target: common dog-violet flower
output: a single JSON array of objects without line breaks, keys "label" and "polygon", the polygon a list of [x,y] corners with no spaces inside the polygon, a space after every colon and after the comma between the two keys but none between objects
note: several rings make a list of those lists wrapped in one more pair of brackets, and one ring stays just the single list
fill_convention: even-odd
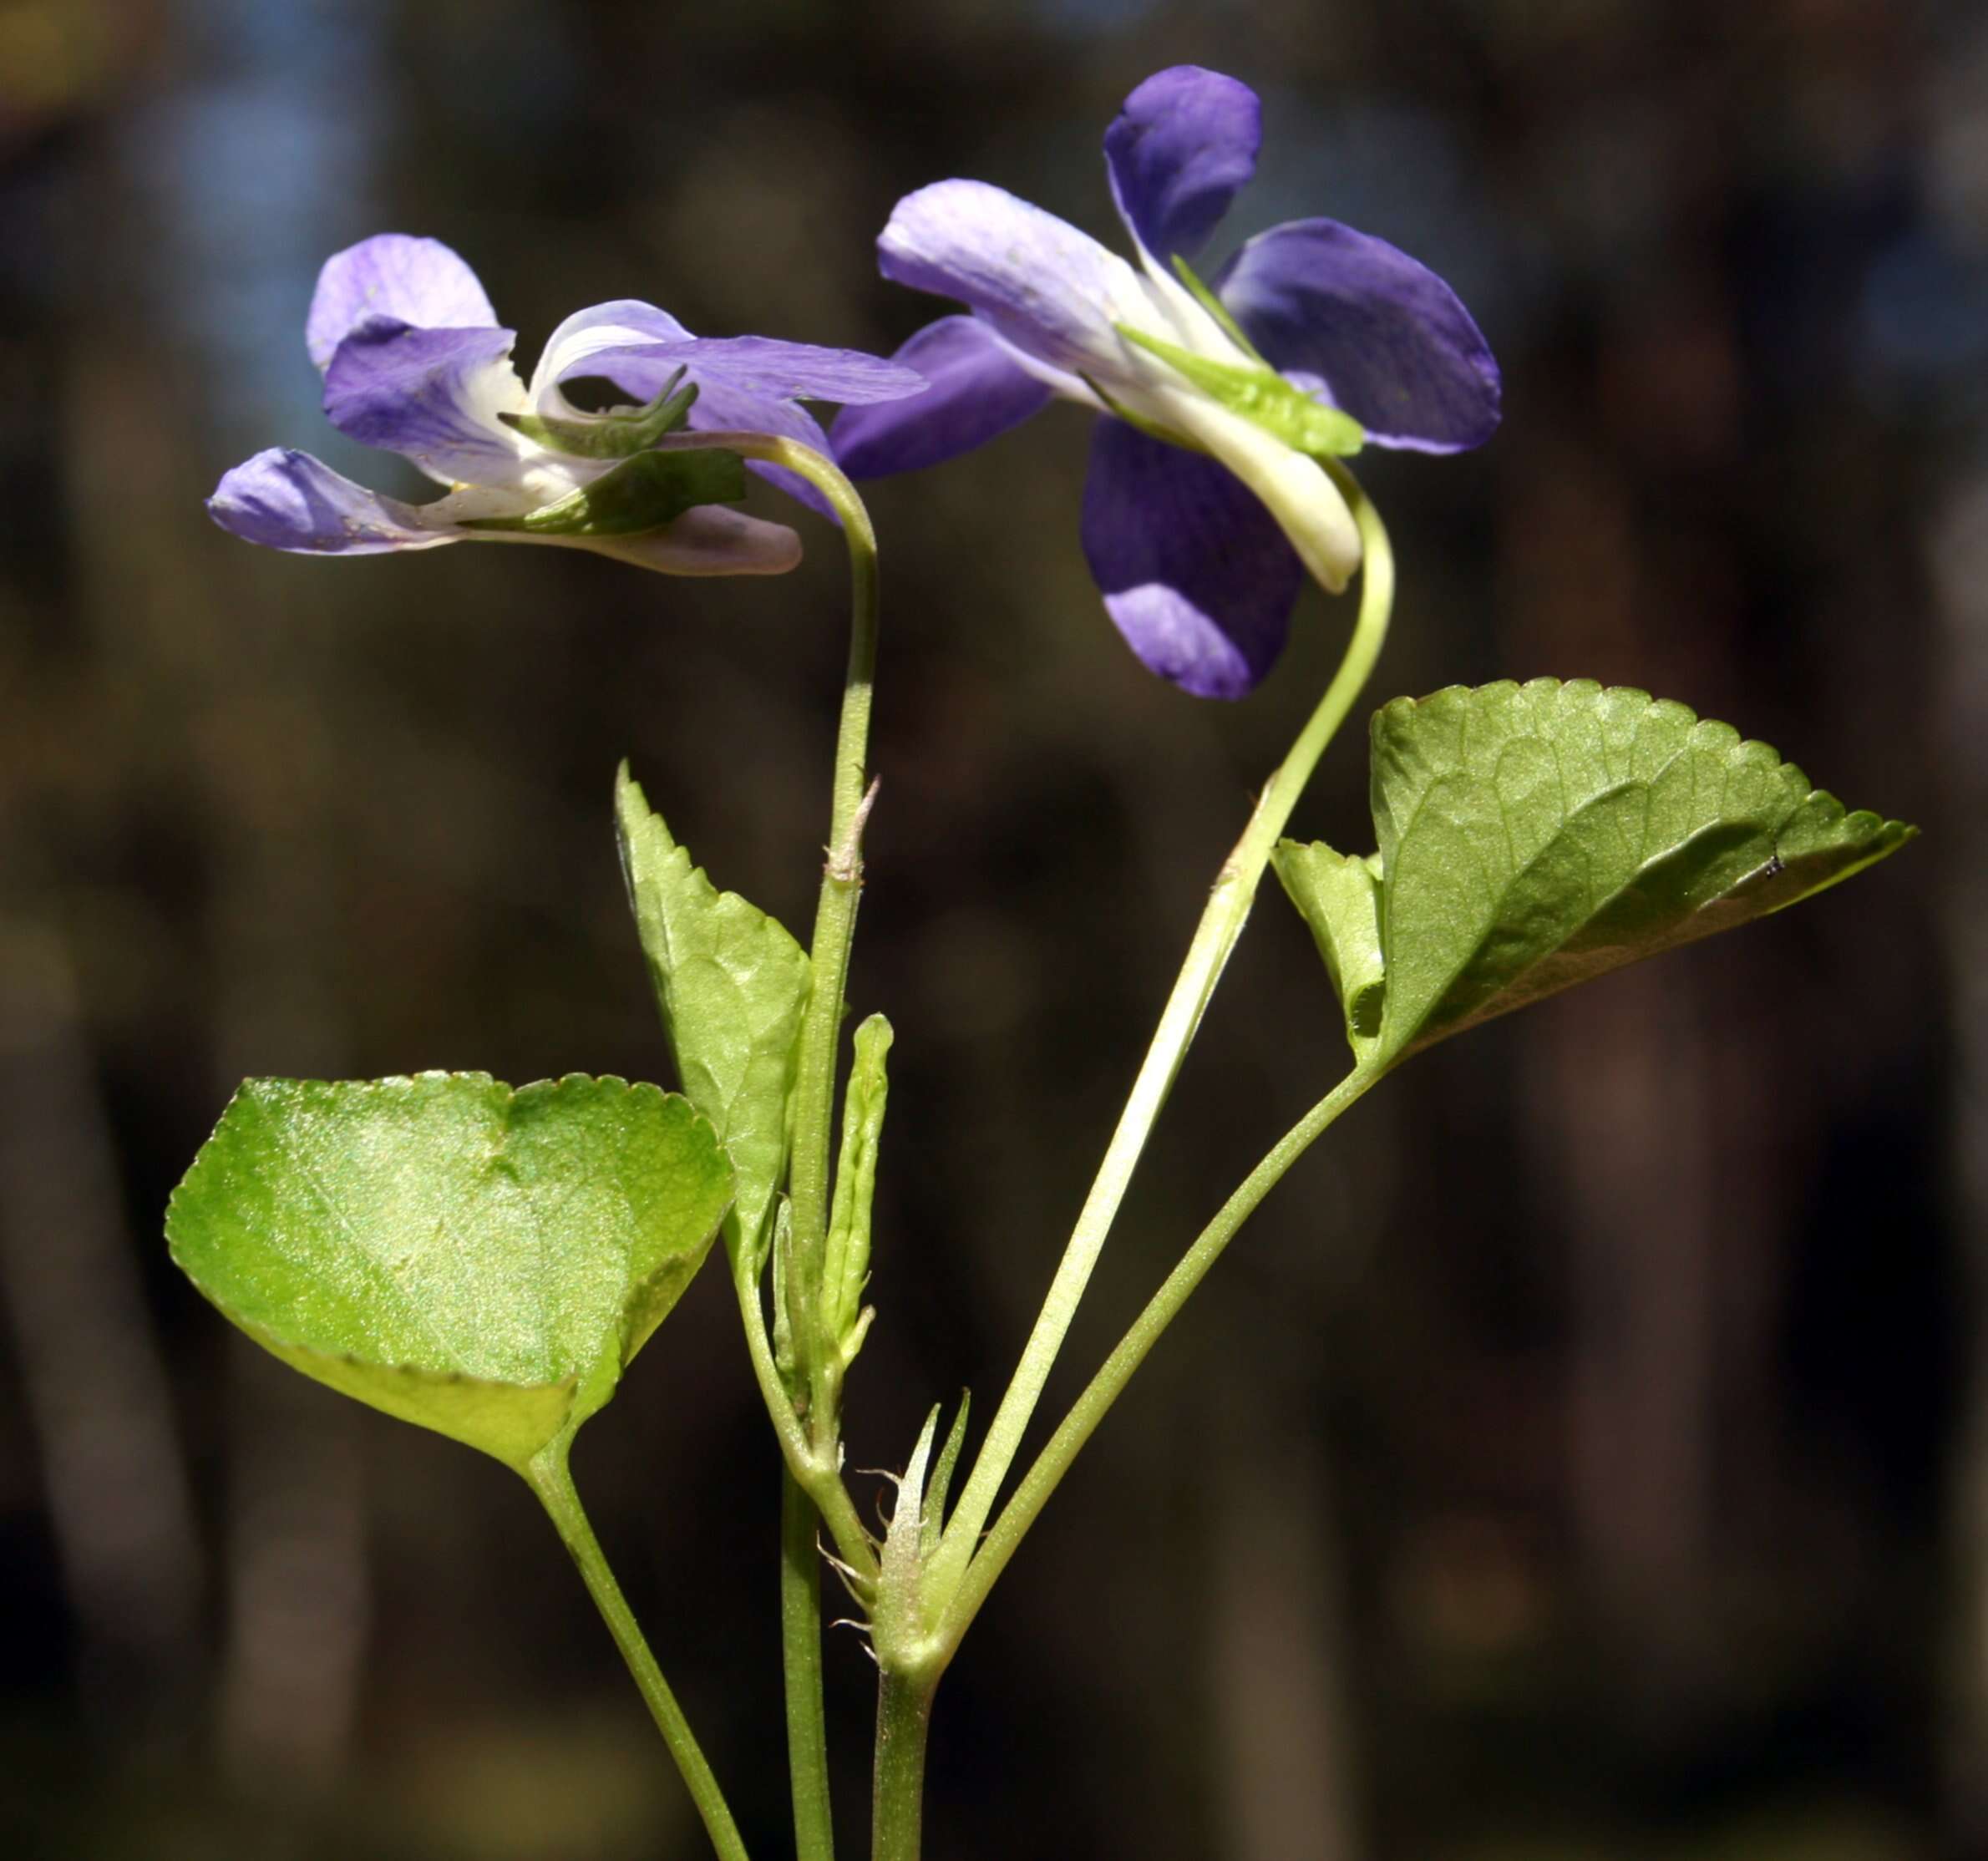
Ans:
[{"label": "common dog-violet flower", "polygon": [[[436,241],[389,232],[336,253],[323,266],[307,320],[307,348],[324,377],[326,415],[347,437],[402,454],[448,489],[439,500],[416,505],[368,489],[301,451],[271,448],[224,474],[207,507],[220,526],[253,543],[307,554],[371,554],[474,540],[536,541],[592,549],[647,567],[679,575],[772,574],[794,567],[801,543],[791,529],[724,507],[743,494],[743,467],[734,454],[654,448],[676,429],[745,431],[794,439],[826,452],[826,437],[799,399],[863,403],[925,392],[925,379],[910,369],[859,352],[753,337],[697,339],[668,313],[639,301],[611,302],[576,312],[555,330],[527,388],[510,362],[516,332],[500,327],[477,276],[453,250]],[[606,378],[636,405],[586,413],[568,400],[564,386],[581,376]],[[820,495],[792,473],[755,464],[769,479],[825,513]]]},{"label": "common dog-violet flower", "polygon": [[1389,244],[1326,218],[1287,222],[1247,241],[1205,286],[1189,266],[1254,170],[1260,140],[1260,100],[1238,79],[1187,65],[1152,76],[1133,91],[1103,140],[1112,195],[1137,251],[1137,267],[1060,219],[989,184],[952,179],[902,198],[878,243],[885,276],[969,307],[913,336],[895,358],[930,377],[933,391],[915,401],[845,411],[832,431],[839,463],[858,479],[931,465],[985,444],[1060,397],[1098,411],[1082,512],[1082,544],[1112,620],[1149,668],[1200,697],[1238,697],[1252,688],[1277,657],[1305,571],[1336,593],[1360,564],[1360,535],[1346,502],[1318,459],[1373,445],[1442,453],[1482,444],[1499,421],[1500,378],[1486,342],[1462,304],[1442,279]]}]

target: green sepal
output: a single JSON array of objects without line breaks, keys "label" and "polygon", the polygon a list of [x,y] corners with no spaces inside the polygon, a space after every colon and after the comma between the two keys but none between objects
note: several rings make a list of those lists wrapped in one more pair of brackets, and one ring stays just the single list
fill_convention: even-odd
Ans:
[{"label": "green sepal", "polygon": [[653,399],[641,408],[576,418],[500,412],[500,421],[540,444],[570,456],[598,459],[629,457],[654,446],[659,439],[682,428],[700,391],[694,383],[679,387],[686,371],[680,367]]},{"label": "green sepal", "polygon": [[732,1171],[711,1127],[683,1098],[616,1078],[576,1075],[514,1089],[485,1074],[432,1072],[373,1082],[249,1081],[241,1088],[168,1204],[166,1234],[173,1257],[206,1297],[251,1338],[307,1375],[372,1406],[487,1452],[523,1473],[540,1451],[571,1434],[611,1397],[623,1370],[682,1294],[710,1248],[731,1199]]},{"label": "green sepal", "polygon": [[1358,453],[1365,444],[1365,429],[1348,414],[1306,394],[1265,365],[1231,363],[1212,359],[1122,323],[1118,332],[1126,340],[1158,357],[1219,404],[1250,421],[1295,450],[1312,456],[1349,457]]},{"label": "green sepal", "polygon": [[1289,839],[1279,844],[1272,858],[1281,880],[1311,927],[1341,1003],[1348,1040],[1357,1058],[1363,1057],[1380,1032],[1385,990],[1379,918],[1380,863],[1378,856],[1344,855],[1321,843],[1307,846]]},{"label": "green sepal", "polygon": [[[1896,852],[1917,829],[1869,812],[1849,812],[1768,746],[1641,691],[1541,678],[1393,701],[1374,716],[1372,734],[1372,798],[1379,844],[1377,913],[1383,982],[1380,1023],[1372,1042],[1353,1042],[1363,1067],[1384,1067],[1450,1035],[1615,968],[1787,907]],[[1324,949],[1344,959],[1353,946],[1351,880],[1331,879],[1331,893],[1291,885],[1288,872],[1327,873],[1340,854],[1285,846],[1279,869]]]},{"label": "green sepal", "polygon": [[1172,255],[1171,267],[1195,299],[1241,352],[1267,369],[1270,366],[1248,337],[1225,304],[1197,274],[1184,256],[1178,253]]},{"label": "green sepal", "polygon": [[767,1242],[763,1229],[785,1169],[789,1138],[789,1100],[796,1071],[801,1022],[811,986],[812,967],[804,950],[778,922],[735,894],[718,891],[652,809],[624,763],[616,774],[617,834],[628,892],[666,1032],[685,1094],[716,1128],[737,1172],[737,1202],[725,1235],[736,1266],[744,1247],[748,1262],[763,1259]]},{"label": "green sepal", "polygon": [[746,492],[745,467],[738,455],[717,449],[699,449],[667,452],[642,451],[552,504],[521,515],[464,520],[462,529],[560,537],[620,536],[662,530],[694,507],[743,500]]},{"label": "green sepal", "polygon": [[844,1097],[840,1148],[823,1265],[823,1334],[846,1369],[860,1348],[872,1314],[861,1306],[871,1251],[871,1220],[879,1145],[888,1095],[886,1059],[894,1033],[885,1017],[873,1013],[857,1029],[854,1037],[855,1060]]}]

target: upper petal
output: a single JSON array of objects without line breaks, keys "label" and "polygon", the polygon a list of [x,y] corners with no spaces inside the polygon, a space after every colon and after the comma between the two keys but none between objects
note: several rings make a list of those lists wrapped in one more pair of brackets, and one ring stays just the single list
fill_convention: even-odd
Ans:
[{"label": "upper petal", "polygon": [[1021,366],[1012,350],[986,324],[970,315],[943,318],[915,333],[892,358],[929,382],[929,390],[910,399],[849,409],[838,417],[830,435],[836,458],[844,472],[859,479],[927,467],[967,452],[1027,418],[1049,401],[1052,390]]},{"label": "upper petal", "polygon": [[623,300],[575,313],[555,330],[533,376],[531,393],[535,403],[558,383],[582,374],[600,374],[613,381],[639,403],[652,398],[678,367],[700,384],[721,373],[740,391],[778,398],[806,398],[851,404],[886,401],[921,393],[926,385],[922,375],[865,352],[752,336],[697,339],[667,312],[638,301]]},{"label": "upper petal", "polygon": [[1067,222],[991,185],[956,179],[930,185],[900,200],[879,241],[880,270],[895,281],[966,303],[1025,356],[1077,375],[1115,366],[1123,352],[1113,326],[1150,320],[1151,308],[1136,274],[1127,262]]},{"label": "upper petal", "polygon": [[[594,357],[606,353],[637,352],[650,345],[690,340],[690,333],[677,319],[656,307],[637,300],[617,300],[586,308],[570,316],[558,326],[545,345],[530,381],[530,395],[534,406],[545,412],[548,396],[562,382],[588,374],[608,374],[638,404],[652,398],[654,393],[595,363]],[[643,372],[638,381],[647,382],[652,372]],[[658,381],[667,378],[667,369],[657,376]]]},{"label": "upper petal", "polygon": [[217,525],[240,538],[272,548],[307,553],[363,554],[431,547],[459,540],[455,532],[424,523],[420,508],[372,491],[343,477],[310,455],[286,449],[269,449],[225,474],[206,505]]},{"label": "upper petal", "polygon": [[1499,420],[1500,377],[1485,339],[1453,291],[1434,273],[1388,243],[1329,220],[1316,219],[1283,224],[1245,243],[1215,281],[1224,303],[1274,368],[1323,378],[1334,403],[1361,421],[1377,445],[1449,453],[1480,444]]},{"label": "upper petal", "polygon": [[451,248],[433,239],[391,233],[375,236],[332,256],[322,266],[307,321],[307,344],[312,362],[322,370],[327,368],[340,342],[365,318],[382,315],[414,327],[463,328],[494,326],[496,317],[474,272]]},{"label": "upper petal", "polygon": [[1098,422],[1083,505],[1082,544],[1110,616],[1136,654],[1150,669],[1197,696],[1236,699],[1251,690],[1273,664],[1286,637],[1290,612],[1304,578],[1303,566],[1268,510],[1215,459],[1159,442],[1114,418]]},{"label": "upper petal", "polygon": [[1190,258],[1202,246],[1236,194],[1253,176],[1261,139],[1261,109],[1257,94],[1241,81],[1195,66],[1182,65],[1159,73],[1136,88],[1105,134],[1104,150],[1113,196],[1124,222],[1145,249],[1163,261],[1177,253]]},{"label": "upper petal", "polygon": [[[922,394],[928,385],[924,377],[910,369],[864,352],[748,336],[726,338],[690,338],[640,352],[664,367],[684,366],[700,387],[721,375],[736,391],[776,398],[812,399],[850,405],[884,403]],[[601,357],[602,371],[614,377],[616,371],[612,351]]]},{"label": "upper petal", "polygon": [[441,483],[507,484],[515,481],[525,466],[525,444],[498,418],[500,412],[521,413],[528,406],[522,385],[508,362],[515,332],[498,328],[420,328],[380,316],[363,322],[338,344],[326,374],[325,412],[333,425],[355,440],[403,454]]},{"label": "upper petal", "polygon": [[[861,404],[923,394],[928,385],[915,370],[865,353],[759,337],[695,338],[669,313],[638,301],[623,300],[577,312],[556,330],[534,373],[530,398],[541,410],[570,413],[560,384],[584,374],[604,376],[637,405],[656,398],[680,372],[699,390],[687,423],[698,431],[741,430],[793,439],[826,454],[829,445],[819,423],[794,402],[802,398]],[[778,466],[752,461],[753,470],[824,515],[834,515],[826,499],[804,479]]]}]

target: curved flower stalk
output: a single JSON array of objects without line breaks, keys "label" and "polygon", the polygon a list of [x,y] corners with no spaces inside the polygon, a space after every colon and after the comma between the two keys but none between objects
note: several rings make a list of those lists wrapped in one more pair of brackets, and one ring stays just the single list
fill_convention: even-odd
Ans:
[{"label": "curved flower stalk", "polygon": [[[401,454],[448,489],[439,499],[418,505],[368,489],[299,450],[270,448],[224,474],[207,507],[220,526],[250,541],[296,552],[352,555],[431,548],[464,540],[532,541],[587,548],[677,575],[773,574],[794,567],[800,542],[791,529],[723,507],[743,495],[743,465],[730,452],[653,449],[678,429],[742,431],[797,440],[825,452],[827,439],[799,399],[863,403],[925,392],[926,380],[910,368],[859,352],[754,337],[696,339],[667,312],[635,300],[613,302],[576,312],[553,333],[527,387],[510,361],[516,332],[500,327],[477,276],[452,249],[434,240],[385,233],[332,256],[322,270],[306,327],[308,352],[325,377],[324,412],[336,428],[362,443]],[[577,377],[606,378],[635,405],[583,413],[565,391]],[[825,514],[820,494],[782,468],[753,467]]]},{"label": "curved flower stalk", "polygon": [[1099,412],[1082,515],[1083,546],[1111,618],[1148,667],[1198,696],[1232,698],[1249,692],[1275,662],[1304,573],[1339,592],[1361,561],[1359,526],[1322,460],[1372,445],[1442,453],[1481,444],[1499,422],[1500,377],[1487,344],[1464,307],[1442,279],[1387,243],[1325,218],[1289,222],[1247,241],[1206,286],[1189,265],[1254,170],[1261,136],[1259,98],[1235,79],[1184,65],[1159,73],[1133,90],[1103,140],[1112,194],[1138,254],[1136,266],[1046,211],[980,181],[944,180],[901,199],[878,243],[884,276],[970,307],[914,336],[896,358],[931,378],[933,391],[913,403],[857,408],[839,418],[832,437],[843,468],[858,479],[936,464],[982,444],[1061,398]]}]

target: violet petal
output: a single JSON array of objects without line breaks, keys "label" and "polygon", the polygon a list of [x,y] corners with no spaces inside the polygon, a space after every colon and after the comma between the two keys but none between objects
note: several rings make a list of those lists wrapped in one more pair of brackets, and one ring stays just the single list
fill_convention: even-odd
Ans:
[{"label": "violet petal", "polygon": [[376,236],[332,256],[322,268],[307,321],[307,344],[312,360],[321,371],[327,368],[338,345],[354,327],[370,317],[384,316],[417,327],[469,328],[494,327],[496,317],[474,272],[452,249],[435,240],[388,232]]},{"label": "violet petal", "polygon": [[1270,668],[1283,645],[1305,570],[1270,512],[1231,474],[1211,458],[1159,442],[1108,417],[1098,422],[1083,504],[1082,536],[1084,551],[1112,620],[1139,658],[1153,671],[1198,697],[1231,699],[1245,696]]},{"label": "violet petal", "polygon": [[857,405],[922,393],[925,379],[913,372],[867,353],[758,337],[695,338],[670,314],[637,301],[626,300],[591,307],[565,320],[550,339],[532,382],[535,401],[556,383],[581,375],[599,375],[613,381],[636,405],[650,401],[679,367],[700,384],[721,375],[741,392],[776,398],[805,398]]},{"label": "violet petal", "polygon": [[1138,276],[1124,260],[1057,217],[989,184],[956,179],[935,184],[900,199],[879,241],[880,269],[894,281],[964,302],[1024,355],[1075,375],[1123,366],[1116,324],[1149,320],[1151,306]]},{"label": "violet petal", "polygon": [[498,328],[416,328],[382,316],[363,321],[338,344],[326,374],[324,411],[334,427],[359,442],[403,454],[440,482],[503,484],[515,478],[521,464],[521,444],[496,418],[500,411],[520,411],[526,405],[523,388],[508,362],[515,332]]},{"label": "violet petal", "polygon": [[1052,388],[1022,368],[1012,352],[987,325],[971,315],[943,318],[915,333],[892,358],[930,382],[929,391],[909,399],[848,409],[838,417],[830,435],[838,462],[851,477],[862,479],[926,468],[968,452],[1028,418],[1052,398]]},{"label": "violet petal", "polygon": [[317,554],[366,554],[432,547],[460,540],[456,532],[423,525],[418,507],[382,495],[346,479],[308,454],[287,449],[268,449],[224,474],[206,506],[215,522],[236,537],[275,549]]},{"label": "violet petal", "polygon": [[1189,259],[1201,248],[1235,195],[1253,175],[1261,139],[1261,109],[1256,94],[1240,81],[1199,67],[1184,64],[1154,74],[1133,89],[1104,137],[1104,150],[1113,194],[1121,216],[1139,241],[1163,265],[1176,253]]},{"label": "violet petal", "polygon": [[1372,444],[1443,454],[1477,446],[1488,438],[1499,420],[1500,377],[1484,337],[1449,286],[1426,266],[1382,241],[1324,218],[1281,225],[1245,243],[1215,281],[1219,296],[1268,361],[1281,371],[1323,378],[1333,402],[1362,423]]}]

